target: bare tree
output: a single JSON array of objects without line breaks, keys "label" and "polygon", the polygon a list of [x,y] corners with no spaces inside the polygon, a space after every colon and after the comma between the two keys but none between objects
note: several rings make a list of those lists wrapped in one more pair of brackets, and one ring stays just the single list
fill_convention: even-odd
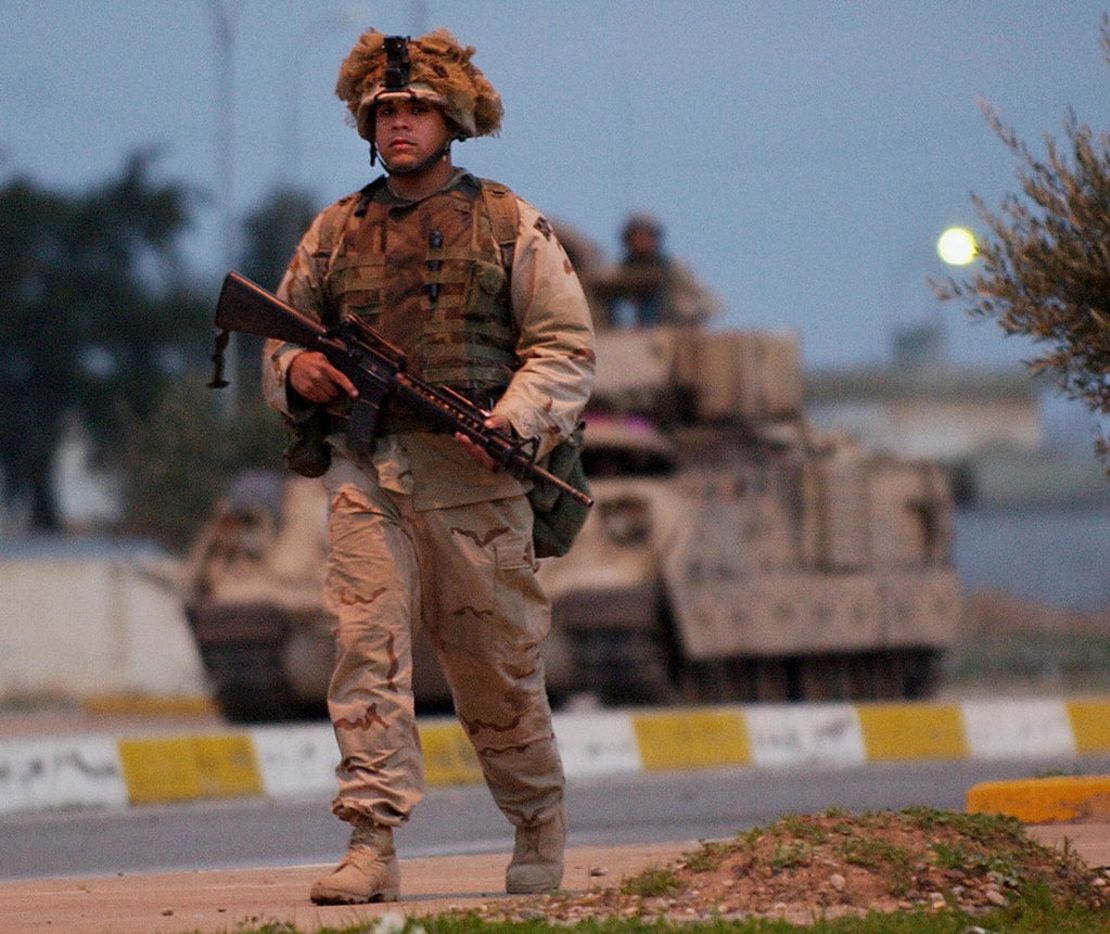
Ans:
[{"label": "bare tree", "polygon": [[[1066,140],[1060,143],[1046,133],[1044,158],[1037,158],[986,102],[981,104],[988,123],[1018,161],[1016,174],[1023,194],[1007,194],[996,211],[989,208],[980,196],[971,196],[977,213],[991,233],[979,243],[979,266],[971,279],[931,283],[940,298],[965,301],[972,315],[996,320],[1006,333],[1030,336],[1040,353],[1027,364],[1036,372],[1049,373],[1068,396],[1082,401],[1098,418],[1110,415],[1110,133],[1096,134],[1069,109],[1064,126]],[[1101,50],[1110,65],[1110,15],[1101,22]],[[1110,460],[1110,447],[1104,426],[1099,428],[1098,451]]]}]

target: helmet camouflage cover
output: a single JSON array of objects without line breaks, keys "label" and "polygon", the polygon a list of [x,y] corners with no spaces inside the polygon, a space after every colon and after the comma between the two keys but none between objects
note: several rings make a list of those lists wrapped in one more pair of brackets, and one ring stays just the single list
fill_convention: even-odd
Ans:
[{"label": "helmet camouflage cover", "polygon": [[500,96],[480,71],[469,61],[476,50],[472,46],[462,47],[447,29],[439,29],[419,38],[388,37],[395,48],[402,42],[407,53],[406,67],[396,71],[390,67],[393,63],[387,51],[387,36],[371,28],[362,35],[341,65],[335,94],[346,103],[361,137],[372,141],[374,136],[373,115],[376,104],[387,99],[422,99],[438,107],[457,130],[460,138],[495,134],[499,130],[503,111]]}]

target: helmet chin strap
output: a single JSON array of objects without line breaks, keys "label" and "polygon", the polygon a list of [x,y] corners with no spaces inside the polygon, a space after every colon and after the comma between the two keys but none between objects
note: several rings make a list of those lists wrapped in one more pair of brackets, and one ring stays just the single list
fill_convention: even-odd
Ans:
[{"label": "helmet chin strap", "polygon": [[392,168],[378,151],[375,143],[371,143],[370,150],[370,164],[374,165],[376,161],[380,161],[387,174],[403,176],[420,174],[433,166],[442,159],[449,156],[453,139],[448,138],[440,149],[432,153],[424,160],[410,167],[398,168]]}]

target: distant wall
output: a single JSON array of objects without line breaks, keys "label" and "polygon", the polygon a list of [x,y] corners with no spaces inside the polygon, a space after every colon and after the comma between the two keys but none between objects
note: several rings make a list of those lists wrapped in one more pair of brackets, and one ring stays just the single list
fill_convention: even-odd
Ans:
[{"label": "distant wall", "polygon": [[146,574],[132,561],[118,558],[38,556],[0,561],[0,699],[45,693],[80,698],[108,694],[133,694],[163,696],[207,694],[203,669],[177,597],[171,589]]},{"label": "distant wall", "polygon": [[815,425],[826,430],[839,429],[847,431],[869,448],[890,450],[909,457],[936,458],[947,462],[974,455],[977,451],[996,445],[1010,446],[1023,450],[1035,450],[1043,444],[1043,432],[1035,407],[1028,400],[1003,400],[985,401],[973,398],[966,401],[947,399],[826,399],[812,403],[806,411]]}]

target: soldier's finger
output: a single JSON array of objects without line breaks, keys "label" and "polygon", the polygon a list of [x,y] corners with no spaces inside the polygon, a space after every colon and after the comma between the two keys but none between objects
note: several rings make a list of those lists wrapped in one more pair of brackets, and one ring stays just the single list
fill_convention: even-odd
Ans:
[{"label": "soldier's finger", "polygon": [[359,395],[357,388],[347,376],[339,370],[330,364],[325,363],[327,375],[331,378],[332,382],[345,392],[349,396],[353,398]]},{"label": "soldier's finger", "polygon": [[336,391],[333,385],[329,382],[320,382],[313,385],[309,393],[306,393],[307,398],[316,403],[323,403],[331,401],[336,396]]}]

